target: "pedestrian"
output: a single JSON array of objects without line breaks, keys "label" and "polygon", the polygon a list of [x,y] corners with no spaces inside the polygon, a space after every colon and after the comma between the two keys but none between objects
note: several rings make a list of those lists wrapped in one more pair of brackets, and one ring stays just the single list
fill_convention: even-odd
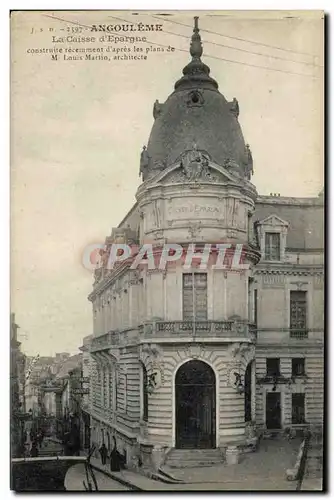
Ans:
[{"label": "pedestrian", "polygon": [[115,437],[113,435],[113,441],[114,443],[113,448],[110,454],[110,467],[111,471],[120,471],[121,469],[119,457],[119,454],[117,450],[116,441]]},{"label": "pedestrian", "polygon": [[104,442],[103,443],[100,449],[99,450],[101,457],[102,466],[103,465],[105,465],[108,457],[108,451]]},{"label": "pedestrian", "polygon": [[38,444],[40,448],[41,448],[43,440],[43,436],[41,431],[39,431],[37,438]]},{"label": "pedestrian", "polygon": [[38,442],[34,441],[33,440],[30,452],[30,456],[33,457],[38,457],[38,452],[37,443]]}]

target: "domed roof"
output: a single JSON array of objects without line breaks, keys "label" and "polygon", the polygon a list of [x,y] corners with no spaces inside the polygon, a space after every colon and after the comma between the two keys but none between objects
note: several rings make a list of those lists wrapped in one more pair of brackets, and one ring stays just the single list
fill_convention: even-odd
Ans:
[{"label": "domed roof", "polygon": [[190,47],[191,61],[183,70],[183,76],[175,85],[175,89],[164,104],[155,103],[153,112],[155,120],[150,136],[147,148],[147,157],[149,158],[150,168],[157,169],[165,168],[177,161],[182,153],[193,148],[195,143],[197,149],[207,153],[211,160],[220,165],[231,159],[238,164],[243,172],[247,164],[248,152],[238,120],[239,109],[237,101],[228,102],[218,89],[218,84],[210,75],[210,69],[201,60],[202,46],[197,23],[197,18],[195,18],[195,25]]}]

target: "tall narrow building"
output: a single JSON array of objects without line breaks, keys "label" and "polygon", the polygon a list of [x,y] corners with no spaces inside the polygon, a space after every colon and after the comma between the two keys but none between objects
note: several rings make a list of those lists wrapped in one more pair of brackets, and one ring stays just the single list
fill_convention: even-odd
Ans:
[{"label": "tall narrow building", "polygon": [[[101,266],[96,270],[94,288],[89,297],[93,307],[94,335],[91,344],[90,404],[92,441],[99,446],[103,441],[110,450],[113,435],[128,464],[141,463],[156,467],[172,458],[174,449],[213,449],[222,460],[228,447],[241,452],[252,442],[252,429],[261,432],[271,429],[279,432],[288,427],[302,428],[309,424],[321,423],[323,365],[323,198],[295,199],[276,196],[259,196],[252,182],[253,162],[251,151],[245,142],[239,122],[239,105],[235,98],[229,101],[223,96],[202,57],[202,45],[196,17],[190,48],[191,61],[183,68],[183,76],[175,83],[174,90],[164,103],[155,102],[153,108],[154,122],[147,146],[141,153],[140,170],[143,180],[136,193],[137,202],[118,227],[108,236]],[[139,251],[111,268],[110,254],[115,243],[128,244]],[[160,262],[165,244],[181,246],[186,252],[178,255],[178,246],[174,248],[175,259],[164,266],[150,264]],[[225,267],[217,264],[222,248],[226,244]],[[141,260],[143,248],[150,249]],[[132,265],[136,259],[142,261],[139,266]]]}]

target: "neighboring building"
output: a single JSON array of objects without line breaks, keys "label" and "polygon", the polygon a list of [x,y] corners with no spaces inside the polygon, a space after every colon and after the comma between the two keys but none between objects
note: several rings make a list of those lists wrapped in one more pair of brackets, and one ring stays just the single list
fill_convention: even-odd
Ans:
[{"label": "neighboring building", "polygon": [[11,414],[11,451],[12,455],[16,456],[20,454],[20,449],[22,442],[22,436],[24,424],[22,418],[25,411],[25,399],[24,395],[25,389],[25,366],[26,360],[25,356],[21,351],[21,344],[18,340],[17,333],[19,327],[15,320],[15,314],[11,312],[10,321],[10,380]]},{"label": "neighboring building", "polygon": [[[55,382],[55,377],[63,368],[70,356],[68,353],[56,353],[55,357],[41,357],[39,355],[27,358],[26,369],[26,385],[25,389],[26,407],[27,411],[31,410],[31,411],[34,416],[38,416],[43,412],[49,414],[55,414],[56,410],[56,398],[53,389]],[[59,390],[56,382],[56,393]]]},{"label": "neighboring building", "polygon": [[57,418],[61,418],[62,424],[62,433],[70,431],[74,421],[79,429],[80,427],[81,395],[75,392],[82,386],[80,381],[82,374],[82,353],[71,356],[63,363],[62,367],[55,377],[54,382],[55,387],[57,387],[56,394],[56,412]]},{"label": "neighboring building", "polygon": [[43,401],[44,395],[42,389],[42,387],[51,375],[51,368],[54,358],[50,357],[42,357],[37,355],[33,356],[27,357],[25,379],[26,377],[25,391],[26,411],[31,413],[34,418],[40,416],[43,410]]},{"label": "neighboring building", "polygon": [[93,336],[86,336],[83,340],[83,344],[80,348],[83,354],[82,359],[82,374],[81,389],[82,389],[80,414],[81,420],[80,426],[81,436],[81,440],[82,448],[87,449],[90,447],[91,426],[90,415],[90,393],[89,389],[90,385],[90,358],[91,360],[90,351],[90,346]]},{"label": "neighboring building", "polygon": [[137,202],[119,226],[106,240],[107,250],[115,242],[141,245],[154,242],[154,257],[160,257],[162,243],[180,244],[187,248],[190,242],[201,251],[205,243],[243,244],[246,270],[235,272],[209,267],[202,269],[195,263],[186,271],[180,259],[164,270],[130,269],[133,258],[118,265],[111,271],[106,268],[108,253],[103,256],[101,267],[96,270],[94,288],[89,298],[93,305],[94,337],[91,343],[90,404],[92,443],[98,446],[104,441],[110,448],[111,435],[115,436],[119,451],[125,454],[129,464],[140,459],[142,463],[159,465],[171,448],[226,448],[228,444],[242,448],[248,441],[248,428],[255,425],[259,431],[322,424],[323,396],[323,219],[324,201],[322,196],[307,199],[259,196],[250,180],[253,172],[253,161],[249,148],[245,143],[238,120],[239,108],[237,101],[228,102],[218,90],[218,85],[209,74],[209,68],[201,61],[202,49],[198,29],[195,25],[191,46],[192,61],[183,69],[183,75],[164,104],[155,103],[153,112],[155,120],[147,147],[141,154],[141,170],[143,181],[136,194]]}]

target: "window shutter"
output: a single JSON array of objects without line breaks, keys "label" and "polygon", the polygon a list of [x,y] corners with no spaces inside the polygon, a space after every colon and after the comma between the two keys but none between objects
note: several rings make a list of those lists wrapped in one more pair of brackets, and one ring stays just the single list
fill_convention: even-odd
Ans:
[{"label": "window shutter", "polygon": [[200,320],[207,321],[207,277],[206,273],[197,273],[191,274],[183,274],[183,320],[187,321]]},{"label": "window shutter", "polygon": [[183,274],[183,320],[188,321],[192,321],[194,312],[193,311],[193,275],[191,274]]},{"label": "window shutter", "polygon": [[203,273],[194,274],[195,280],[195,301],[196,299],[195,307],[196,319],[198,320],[207,321],[207,275]]}]

